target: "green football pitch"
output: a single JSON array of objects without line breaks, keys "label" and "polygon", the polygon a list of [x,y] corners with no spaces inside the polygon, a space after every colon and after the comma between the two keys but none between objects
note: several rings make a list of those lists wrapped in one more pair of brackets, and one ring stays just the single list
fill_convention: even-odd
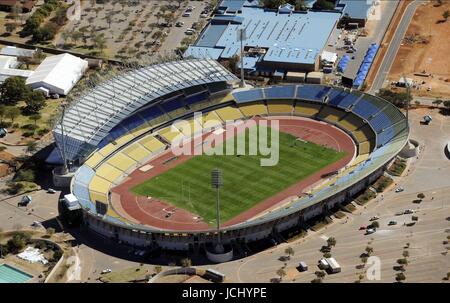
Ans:
[{"label": "green football pitch", "polygon": [[[215,209],[216,193],[211,184],[211,171],[215,168],[221,169],[223,180],[223,185],[220,189],[221,213],[221,221],[225,222],[262,201],[272,196],[323,168],[339,160],[345,156],[346,152],[340,152],[309,142],[301,141],[288,133],[279,132],[279,160],[276,166],[260,166],[260,159],[269,156],[253,155],[204,155],[195,156],[171,169],[132,188],[131,191],[137,195],[148,196],[164,201],[202,217],[205,222],[211,225],[215,223]],[[246,147],[249,141],[249,130],[237,136],[245,136]],[[227,141],[225,144],[219,145],[224,151]],[[268,135],[270,139],[270,129]]]}]

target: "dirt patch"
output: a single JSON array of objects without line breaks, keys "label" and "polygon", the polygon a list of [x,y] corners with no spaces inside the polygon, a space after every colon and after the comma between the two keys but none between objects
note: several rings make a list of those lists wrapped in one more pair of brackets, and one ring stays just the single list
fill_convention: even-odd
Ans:
[{"label": "dirt patch", "polygon": [[[430,1],[429,3],[419,6],[416,11],[412,21],[403,40],[392,67],[388,79],[391,81],[397,81],[403,74],[419,83],[426,82],[411,91],[413,94],[419,96],[427,96],[446,97],[450,96],[450,68],[448,64],[448,59],[450,44],[448,37],[450,30],[450,20],[444,21],[442,14],[447,10],[450,10],[450,1],[443,1],[442,5],[438,7],[435,6],[435,1]],[[416,75],[418,73],[430,74],[429,78]]]}]

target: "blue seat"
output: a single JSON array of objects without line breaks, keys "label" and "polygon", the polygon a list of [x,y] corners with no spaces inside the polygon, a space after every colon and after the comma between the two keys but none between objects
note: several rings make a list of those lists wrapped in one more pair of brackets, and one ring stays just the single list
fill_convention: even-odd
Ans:
[{"label": "blue seat", "polygon": [[233,93],[234,98],[238,104],[243,103],[261,100],[264,100],[263,89],[257,88],[259,89],[254,89],[243,91],[241,91]]},{"label": "blue seat", "polygon": [[144,120],[137,114],[134,115],[129,117],[122,121],[120,124],[121,125],[125,128],[131,131],[132,130],[136,128],[145,123],[145,120]]},{"label": "blue seat", "polygon": [[358,102],[356,104],[352,109],[352,111],[363,118],[367,120],[368,119],[375,114],[381,110],[377,107],[372,104],[372,103],[367,101],[363,98]]},{"label": "blue seat", "polygon": [[394,138],[395,133],[394,132],[393,128],[392,127],[385,130],[379,134],[377,136],[377,147],[385,145],[387,143]]},{"label": "blue seat", "polygon": [[377,114],[374,118],[369,121],[369,123],[377,133],[381,131],[386,128],[390,128],[388,127],[392,126],[392,122],[390,120],[382,111],[381,113]]},{"label": "blue seat", "polygon": [[184,99],[184,103],[188,105],[190,105],[201,102],[205,101],[208,99],[209,95],[207,92],[202,92],[202,93],[194,95],[189,96],[185,98]]},{"label": "blue seat", "polygon": [[295,95],[296,90],[296,86],[292,85],[289,85],[285,86],[278,86],[266,88],[264,90],[266,99],[293,99]]},{"label": "blue seat", "polygon": [[178,97],[171,99],[163,102],[159,104],[164,111],[166,112],[170,112],[176,110],[185,106],[183,102],[182,103],[182,98]]},{"label": "blue seat", "polygon": [[153,119],[162,115],[163,115],[163,112],[158,108],[154,106],[147,108],[137,113],[146,121],[149,121]]},{"label": "blue seat", "polygon": [[356,102],[360,97],[360,95],[355,95],[354,93],[350,93],[346,92],[343,90],[336,89],[332,89],[328,95],[328,104],[336,106],[340,108],[347,109],[351,106],[356,103]]},{"label": "blue seat", "polygon": [[327,87],[320,85],[300,85],[298,86],[297,87],[297,92],[296,97],[297,99],[314,101],[319,102],[323,102],[323,99],[331,89],[331,87]]}]

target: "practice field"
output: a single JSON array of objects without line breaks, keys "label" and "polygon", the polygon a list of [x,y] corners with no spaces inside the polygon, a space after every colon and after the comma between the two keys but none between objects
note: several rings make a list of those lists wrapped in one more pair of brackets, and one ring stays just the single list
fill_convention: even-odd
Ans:
[{"label": "practice field", "polygon": [[[260,160],[269,156],[253,155],[214,155],[210,156],[206,155],[196,156],[181,164],[132,188],[132,192],[141,196],[147,196],[167,202],[202,217],[204,222],[211,224],[215,223],[215,208],[216,194],[211,185],[211,170],[217,167],[222,171],[224,185],[220,188],[221,210],[221,220],[225,222],[269,197],[270,197],[327,166],[341,159],[346,155],[345,151],[340,152],[309,142],[301,141],[288,133],[279,132],[279,163],[274,166],[261,166]],[[246,147],[249,141],[249,130],[237,136],[245,136]],[[219,147],[225,148],[227,141]]]}]

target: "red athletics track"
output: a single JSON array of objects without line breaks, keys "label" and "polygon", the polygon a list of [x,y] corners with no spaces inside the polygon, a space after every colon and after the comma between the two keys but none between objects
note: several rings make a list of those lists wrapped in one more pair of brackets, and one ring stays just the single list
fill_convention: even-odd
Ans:
[{"label": "red athletics track", "polygon": [[[130,188],[162,173],[189,159],[194,156],[182,155],[165,164],[164,162],[175,157],[170,149],[147,163],[154,167],[145,173],[138,169],[132,172],[123,183],[113,188],[111,202],[116,212],[123,217],[133,222],[164,230],[197,231],[211,229],[209,225],[188,211],[176,207],[165,201],[156,200],[149,197],[137,197],[131,192]],[[256,205],[230,220],[222,224],[222,226],[229,226],[244,222],[273,207],[282,201],[292,196],[301,194],[306,189],[321,180],[322,175],[338,170],[346,165],[352,160],[355,153],[355,146],[353,140],[345,133],[332,125],[312,120],[293,117],[277,117],[282,132],[289,133],[301,139],[332,148],[338,151],[346,151],[348,156],[328,166],[271,197],[262,201]]]}]

